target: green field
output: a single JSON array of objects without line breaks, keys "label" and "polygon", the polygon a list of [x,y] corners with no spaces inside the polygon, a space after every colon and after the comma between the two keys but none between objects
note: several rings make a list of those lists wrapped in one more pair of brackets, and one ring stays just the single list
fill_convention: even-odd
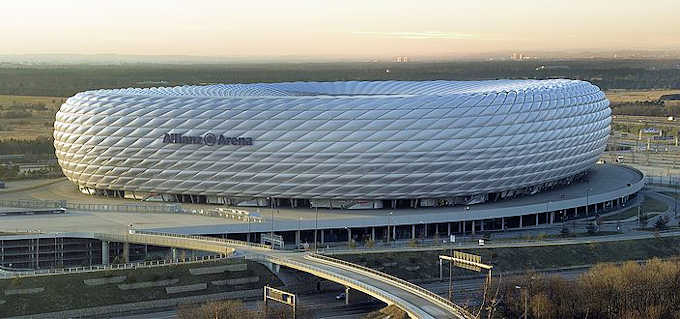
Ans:
[{"label": "green field", "polygon": [[[7,289],[44,288],[42,293],[23,295],[0,295],[0,299],[7,302],[0,307],[0,317],[31,314],[116,304],[217,293],[229,291],[252,289],[260,288],[267,284],[275,286],[281,285],[280,280],[262,265],[254,262],[248,262],[248,271],[232,272],[226,272],[218,274],[191,275],[188,269],[220,265],[225,261],[211,263],[197,264],[190,264],[153,268],[48,276],[8,279],[0,280],[0,291]],[[84,284],[83,280],[95,278],[116,277],[114,276],[128,276],[124,283],[134,283],[172,279],[178,279],[179,282],[170,286],[177,286],[201,283],[208,283],[208,288],[204,290],[172,294],[167,294],[164,287],[123,290],[119,289],[116,284],[108,284],[96,286],[89,286]],[[260,276],[260,282],[234,286],[217,286],[210,284],[210,281],[247,277]]]}]

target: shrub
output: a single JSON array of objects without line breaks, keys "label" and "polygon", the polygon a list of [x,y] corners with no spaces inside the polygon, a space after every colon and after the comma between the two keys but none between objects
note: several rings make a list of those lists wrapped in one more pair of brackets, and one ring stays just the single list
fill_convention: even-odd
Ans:
[{"label": "shrub", "polygon": [[413,248],[418,246],[418,241],[415,239],[411,239],[410,241],[409,239],[408,246]]}]

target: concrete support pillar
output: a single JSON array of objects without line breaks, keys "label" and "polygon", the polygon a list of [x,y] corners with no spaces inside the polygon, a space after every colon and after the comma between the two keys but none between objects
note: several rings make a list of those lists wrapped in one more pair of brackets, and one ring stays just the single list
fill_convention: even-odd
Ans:
[{"label": "concrete support pillar", "polygon": [[298,231],[295,231],[295,243],[296,247],[300,245],[301,241],[301,234],[300,230],[296,230]]},{"label": "concrete support pillar", "polygon": [[129,253],[130,245],[128,242],[124,242],[126,243],[123,243],[123,254],[122,259],[124,263],[128,263],[130,262]]},{"label": "concrete support pillar", "polygon": [[249,242],[251,242],[251,233],[247,233],[246,237],[246,241]]},{"label": "concrete support pillar", "polygon": [[392,236],[393,240],[395,240],[396,242],[397,236],[396,229],[396,225],[394,226],[392,226]]},{"label": "concrete support pillar", "polygon": [[519,217],[519,228],[522,228],[523,224],[523,217],[521,214]]},{"label": "concrete support pillar", "polygon": [[441,259],[439,259],[439,273],[440,281],[443,281],[443,260]]},{"label": "concrete support pillar", "polygon": [[323,229],[319,231],[320,233],[320,243],[323,244],[324,244],[325,240],[324,242],[324,235],[325,231]]},{"label": "concrete support pillar", "polygon": [[345,304],[348,305],[349,305],[350,299],[349,300],[350,293],[350,289],[349,287],[345,287]]},{"label": "concrete support pillar", "polygon": [[472,234],[473,236],[476,232],[475,227],[476,229],[475,225],[476,227],[475,222],[475,220],[472,220],[471,223],[471,228]]},{"label": "concrete support pillar", "polygon": [[109,260],[109,242],[107,241],[102,241],[102,264],[105,265],[109,265],[110,261]]},{"label": "concrete support pillar", "polygon": [[371,227],[371,240],[374,241],[375,241],[375,227]]},{"label": "concrete support pillar", "polygon": [[423,237],[424,239],[427,238],[428,230],[428,224],[424,224],[423,233]]},{"label": "concrete support pillar", "polygon": [[536,213],[535,224],[537,227],[539,224],[539,213]]},{"label": "concrete support pillar", "polygon": [[480,229],[483,233],[484,229],[484,220],[481,220],[480,223]]},{"label": "concrete support pillar", "polygon": [[351,242],[352,239],[351,228],[347,228],[347,242]]},{"label": "concrete support pillar", "polygon": [[177,248],[171,248],[171,255],[173,260],[177,260],[178,256],[177,252]]},{"label": "concrete support pillar", "polygon": [[501,230],[505,231],[503,230],[505,230],[505,222],[504,217],[501,217]]},{"label": "concrete support pillar", "polygon": [[552,224],[554,223],[554,216],[555,218],[554,212],[550,212],[549,215],[550,213],[549,218],[549,223]]},{"label": "concrete support pillar", "polygon": [[413,224],[411,226],[411,239],[415,239],[416,237],[416,226],[417,225]]},{"label": "concrete support pillar", "polygon": [[452,233],[451,230],[451,223],[449,223],[451,222],[447,223],[447,236],[450,237]]},{"label": "concrete support pillar", "polygon": [[460,224],[462,224],[462,233],[465,233],[466,231],[466,221],[461,221]]}]

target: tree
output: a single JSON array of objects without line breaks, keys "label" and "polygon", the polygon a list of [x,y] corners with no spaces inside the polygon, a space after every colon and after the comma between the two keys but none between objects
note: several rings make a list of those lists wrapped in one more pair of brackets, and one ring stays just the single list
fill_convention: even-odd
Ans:
[{"label": "tree", "polygon": [[660,216],[655,223],[654,227],[659,230],[664,230],[666,227],[669,221],[669,218],[665,216]]}]

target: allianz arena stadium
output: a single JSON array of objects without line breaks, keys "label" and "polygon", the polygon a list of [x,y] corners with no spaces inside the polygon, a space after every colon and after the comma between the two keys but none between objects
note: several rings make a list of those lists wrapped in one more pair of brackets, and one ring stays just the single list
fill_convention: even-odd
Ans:
[{"label": "allianz arena stadium", "polygon": [[425,207],[481,203],[532,194],[571,183],[587,174],[603,152],[610,132],[610,104],[598,87],[582,81],[555,79],[551,80],[293,82],[96,90],[79,93],[67,100],[57,113],[54,128],[56,155],[65,175],[85,193],[147,200],[222,204],[242,206],[269,206],[275,198],[277,204],[294,207],[370,208]]}]

